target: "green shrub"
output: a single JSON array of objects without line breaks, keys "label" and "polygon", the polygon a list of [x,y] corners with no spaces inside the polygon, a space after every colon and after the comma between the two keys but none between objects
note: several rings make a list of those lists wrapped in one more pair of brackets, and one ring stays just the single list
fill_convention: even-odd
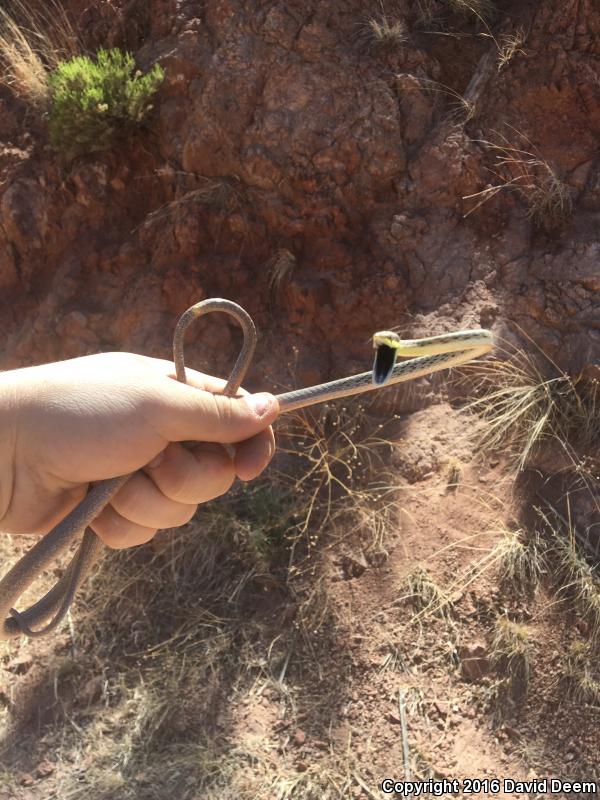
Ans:
[{"label": "green shrub", "polygon": [[132,56],[117,49],[99,50],[95,61],[87,56],[78,56],[59,64],[49,77],[52,92],[49,119],[50,140],[53,146],[64,153],[68,159],[87,153],[108,148],[116,132],[141,121],[151,107],[150,99],[164,78],[164,70],[156,64],[149,73],[143,74],[137,69]]}]

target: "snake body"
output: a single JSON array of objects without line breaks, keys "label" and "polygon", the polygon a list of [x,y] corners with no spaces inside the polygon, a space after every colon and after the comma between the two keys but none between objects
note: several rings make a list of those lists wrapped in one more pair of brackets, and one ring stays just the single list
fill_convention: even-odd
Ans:
[{"label": "snake body", "polygon": [[[24,555],[0,581],[0,639],[5,639],[24,634],[31,637],[41,636],[53,630],[65,616],[78,588],[97,560],[104,546],[89,526],[131,475],[126,475],[102,481],[92,487],[82,502]],[[322,384],[277,395],[280,411],[287,412],[330,400],[357,394],[415,378],[467,362],[489,351],[492,345],[491,333],[483,328],[446,334],[428,339],[402,340],[394,332],[386,331],[375,334],[373,342],[377,352],[374,370]],[[201,315],[214,311],[221,311],[233,316],[242,328],[244,339],[242,348],[223,392],[226,396],[235,397],[251,362],[257,339],[255,327],[251,318],[239,305],[225,299],[209,299],[194,305],[183,314],[175,329],[173,347],[177,381],[185,383],[184,336],[188,325]],[[80,545],[62,577],[50,591],[24,612],[16,611],[14,604],[41,572],[50,567],[56,558],[74,542],[82,530],[84,534]],[[378,358],[384,362],[383,380],[376,379]],[[395,357],[418,356],[396,364]]]}]

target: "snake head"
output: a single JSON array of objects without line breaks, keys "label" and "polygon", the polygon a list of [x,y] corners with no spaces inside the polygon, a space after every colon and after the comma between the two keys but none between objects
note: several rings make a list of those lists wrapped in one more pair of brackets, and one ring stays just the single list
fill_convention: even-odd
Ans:
[{"label": "snake head", "polygon": [[393,371],[396,361],[397,354],[400,347],[401,341],[400,336],[394,332],[390,331],[381,331],[373,334],[373,346],[376,350],[373,368],[373,381],[374,385],[384,385],[390,377]]}]

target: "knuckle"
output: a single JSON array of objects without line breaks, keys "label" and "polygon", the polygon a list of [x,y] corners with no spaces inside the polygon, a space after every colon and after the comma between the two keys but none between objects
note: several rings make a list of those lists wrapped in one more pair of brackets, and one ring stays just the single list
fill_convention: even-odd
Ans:
[{"label": "knuckle", "polygon": [[138,545],[150,540],[156,534],[156,529],[147,528],[130,521],[109,505],[103,511],[91,526],[94,531],[109,548],[119,550]]},{"label": "knuckle", "polygon": [[235,474],[232,468],[231,473],[224,474],[225,472],[220,476],[220,480],[215,482],[211,495],[212,496],[206,499],[213,499],[226,493],[231,487],[235,478]]},{"label": "knuckle", "polygon": [[174,523],[173,527],[178,527],[187,524],[193,517],[196,512],[197,508],[196,504],[192,505],[188,505],[182,510],[178,516],[178,521]]},{"label": "knuckle", "polygon": [[127,531],[120,525],[116,525],[97,519],[91,527],[108,548],[113,549],[125,549],[128,545],[128,538]]}]

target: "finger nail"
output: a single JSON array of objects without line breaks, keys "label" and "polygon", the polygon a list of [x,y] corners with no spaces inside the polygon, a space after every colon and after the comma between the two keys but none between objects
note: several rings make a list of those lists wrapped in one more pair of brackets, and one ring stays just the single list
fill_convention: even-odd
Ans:
[{"label": "finger nail", "polygon": [[260,417],[265,416],[271,409],[273,400],[271,395],[267,393],[258,393],[253,395],[248,395],[244,397],[245,401],[254,413]]}]

